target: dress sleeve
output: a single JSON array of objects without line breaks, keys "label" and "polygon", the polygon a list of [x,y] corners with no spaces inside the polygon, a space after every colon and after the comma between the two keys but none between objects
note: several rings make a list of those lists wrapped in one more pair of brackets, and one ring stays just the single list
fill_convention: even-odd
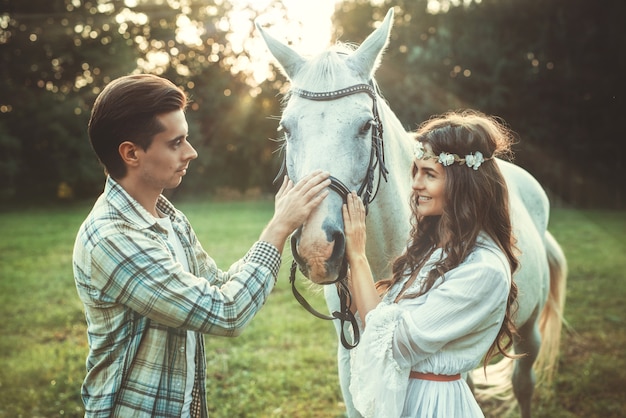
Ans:
[{"label": "dress sleeve", "polygon": [[[475,340],[477,335],[485,334],[486,330],[500,327],[504,317],[510,285],[510,274],[506,266],[497,258],[489,257],[472,263],[466,263],[446,273],[446,278],[424,295],[413,299],[402,299],[399,305],[402,309],[401,319],[397,326],[393,341],[393,356],[401,367],[410,367],[442,349],[451,342],[462,345],[464,340]],[[483,341],[480,344],[467,348],[486,352],[492,341]]]},{"label": "dress sleeve", "polygon": [[[402,411],[410,373],[412,366],[434,354],[451,342],[460,343],[469,335],[479,334],[492,327],[499,327],[503,320],[510,283],[510,276],[500,258],[489,258],[463,264],[447,273],[445,280],[439,282],[424,295],[414,298],[402,299],[397,303],[382,302],[378,307],[367,314],[365,327],[360,344],[352,353],[351,384],[350,389],[357,409],[366,416],[380,416],[399,417]],[[460,372],[456,369],[449,374]]]}]

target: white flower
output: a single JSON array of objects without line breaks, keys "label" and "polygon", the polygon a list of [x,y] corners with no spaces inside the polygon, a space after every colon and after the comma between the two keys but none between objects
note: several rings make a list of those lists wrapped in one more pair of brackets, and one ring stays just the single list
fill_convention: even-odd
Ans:
[{"label": "white flower", "polygon": [[477,170],[484,161],[484,160],[483,156],[481,152],[477,151],[474,155],[470,154],[465,156],[465,162],[467,166],[474,169],[475,170]]},{"label": "white flower", "polygon": [[445,167],[453,165],[454,163],[458,163],[461,165],[465,165],[470,168],[477,170],[485,160],[482,153],[478,151],[474,153],[471,153],[463,158],[456,154],[447,152],[442,152],[437,156],[431,151],[426,149],[423,142],[417,140],[413,145],[413,150],[415,158],[424,160],[435,159]]},{"label": "white flower", "polygon": [[447,166],[451,165],[455,162],[455,158],[454,155],[448,153],[442,152],[439,156],[438,160],[443,166]]},{"label": "white flower", "polygon": [[426,151],[422,142],[418,141],[414,143],[414,152],[415,158],[420,159],[422,159],[424,156],[426,152]]}]

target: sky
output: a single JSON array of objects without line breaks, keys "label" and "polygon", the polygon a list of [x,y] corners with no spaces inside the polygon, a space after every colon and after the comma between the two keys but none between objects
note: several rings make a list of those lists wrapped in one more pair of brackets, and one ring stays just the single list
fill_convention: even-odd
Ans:
[{"label": "sky", "polygon": [[[286,19],[281,13],[269,11],[259,16],[259,22],[273,36],[281,41],[288,42],[296,50],[305,55],[311,55],[320,52],[328,47],[331,41],[331,20],[337,0],[317,0],[313,1],[299,0],[282,0],[287,12]],[[272,0],[231,0],[237,11],[231,16],[232,30],[229,40],[234,49],[246,49],[252,61],[248,62],[243,61],[240,65],[252,70],[252,77],[257,84],[261,82],[269,75],[269,64],[272,59],[266,46],[257,31],[255,37],[249,39],[249,34],[254,24],[254,17],[257,11],[265,11]],[[234,67],[234,72],[243,68]]]}]

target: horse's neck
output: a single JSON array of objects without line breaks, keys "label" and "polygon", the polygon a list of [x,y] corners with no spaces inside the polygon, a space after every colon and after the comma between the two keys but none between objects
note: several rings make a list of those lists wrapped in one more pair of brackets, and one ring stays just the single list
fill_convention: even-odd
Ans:
[{"label": "horse's neck", "polygon": [[410,139],[397,118],[386,109],[381,114],[384,130],[385,163],[389,172],[388,181],[381,179],[377,196],[371,204],[367,222],[367,252],[373,274],[376,281],[390,277],[392,261],[405,249],[409,234],[411,213],[409,203],[411,190],[410,167],[411,162]]},{"label": "horse's neck", "polygon": [[550,207],[548,198],[546,193],[538,181],[524,169],[509,162],[498,159],[498,165],[506,181],[512,206],[516,206],[515,201],[519,200],[519,204],[516,210],[523,210],[527,211],[529,216],[532,220],[538,232],[543,235],[547,229]]}]

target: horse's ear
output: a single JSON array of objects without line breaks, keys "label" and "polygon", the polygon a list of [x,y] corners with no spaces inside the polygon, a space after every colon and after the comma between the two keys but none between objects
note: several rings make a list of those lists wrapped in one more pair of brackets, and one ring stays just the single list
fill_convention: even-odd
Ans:
[{"label": "horse's ear", "polygon": [[270,51],[278,62],[283,73],[291,80],[297,73],[305,62],[305,59],[293,49],[274,38],[261,27],[258,21],[255,21],[255,25],[261,34]]},{"label": "horse's ear", "polygon": [[349,65],[366,79],[372,78],[379,65],[383,53],[388,43],[393,20],[394,12],[392,7],[387,13],[380,27],[370,34],[354,53],[347,60]]}]

